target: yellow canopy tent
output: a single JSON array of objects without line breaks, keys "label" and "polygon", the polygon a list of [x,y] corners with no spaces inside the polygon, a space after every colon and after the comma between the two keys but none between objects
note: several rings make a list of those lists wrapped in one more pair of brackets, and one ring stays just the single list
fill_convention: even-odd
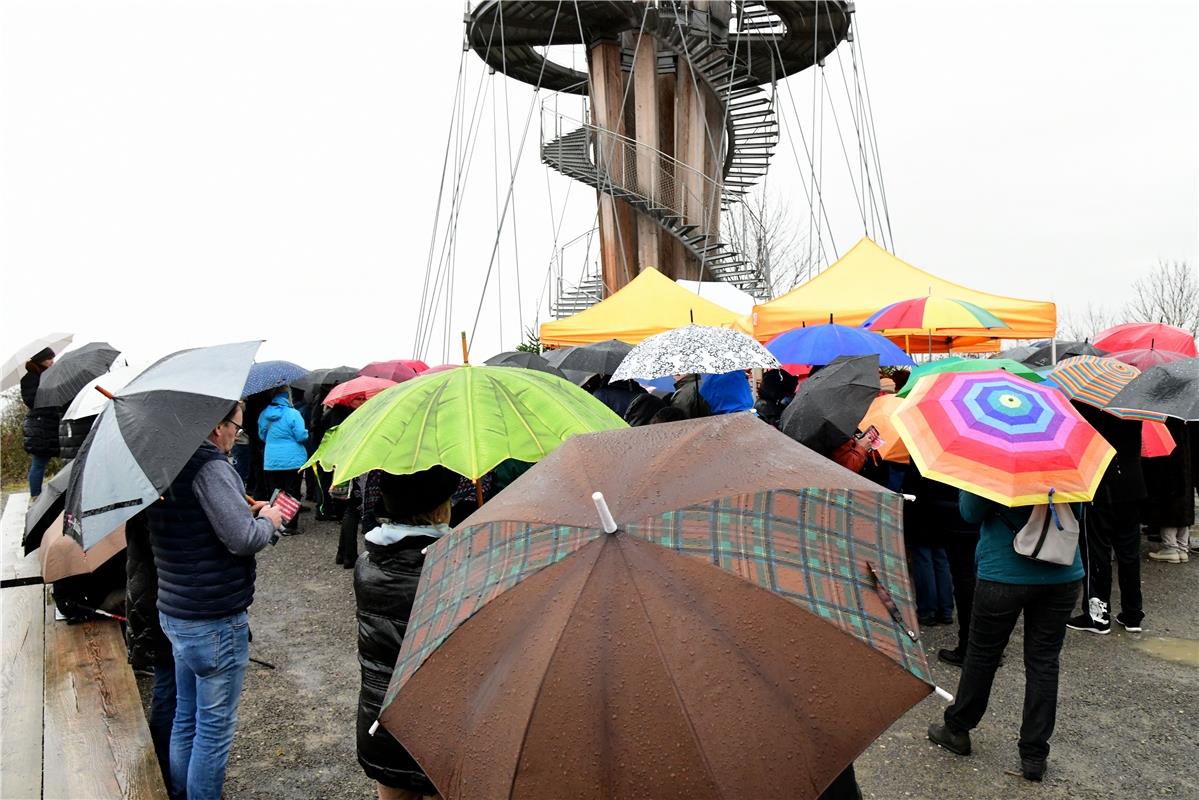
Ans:
[{"label": "yellow canopy tent", "polygon": [[[1056,327],[1056,308],[1052,302],[1025,300],[977,291],[937,277],[899,259],[868,238],[863,238],[825,271],[780,297],[754,308],[754,336],[764,342],[783,332],[799,326],[828,323],[830,313],[838,324],[858,326],[872,314],[892,303],[929,294],[968,301],[982,307],[1004,321],[1010,328],[989,330],[981,338],[978,329],[939,329],[932,334],[933,352],[943,352],[948,344],[956,352],[994,349],[988,338],[1036,339],[1053,337]],[[911,337],[912,351],[923,352],[926,343],[914,333]]]},{"label": "yellow canopy tent", "polygon": [[747,333],[753,331],[749,318],[703,298],[677,284],[652,267],[647,267],[625,286],[606,299],[583,311],[566,318],[541,324],[540,339],[543,345],[574,346],[614,339],[635,345],[650,336],[694,323],[704,325],[735,328]]}]

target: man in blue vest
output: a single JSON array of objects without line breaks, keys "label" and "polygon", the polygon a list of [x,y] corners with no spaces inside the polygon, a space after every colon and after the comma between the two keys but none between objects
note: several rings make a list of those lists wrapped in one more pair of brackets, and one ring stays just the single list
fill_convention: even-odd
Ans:
[{"label": "man in blue vest", "polygon": [[273,541],[282,525],[281,511],[262,502],[248,505],[241,480],[227,457],[240,432],[244,407],[239,401],[216,426],[160,499],[147,510],[158,583],[157,605],[162,628],[171,643],[176,672],[177,702],[170,744],[170,797],[191,800],[220,800],[237,718],[237,709],[250,651],[247,609],[252,602],[255,579],[255,554]]}]

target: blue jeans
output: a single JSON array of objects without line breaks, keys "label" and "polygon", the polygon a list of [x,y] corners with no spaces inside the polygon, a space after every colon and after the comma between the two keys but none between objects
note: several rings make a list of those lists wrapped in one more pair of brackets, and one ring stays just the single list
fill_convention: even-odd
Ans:
[{"label": "blue jeans", "polygon": [[41,493],[45,471],[50,457],[42,455],[31,455],[31,463],[28,475],[31,499],[37,497]]},{"label": "blue jeans", "polygon": [[170,746],[171,794],[191,800],[220,800],[230,750],[236,728],[238,704],[249,656],[249,626],[246,612],[217,619],[181,620],[160,612],[161,627],[171,643],[175,661],[177,702]]},{"label": "blue jeans", "polygon": [[[170,744],[176,704],[176,686],[175,667],[172,663],[168,665],[160,664],[154,667],[154,683],[148,724],[157,759],[166,785],[171,785],[169,765]],[[173,800],[177,795],[171,794]]]},{"label": "blue jeans", "polygon": [[935,617],[942,621],[951,620],[954,606],[952,577],[950,572],[948,559],[944,549],[916,546],[913,550],[913,579],[915,586],[918,616],[922,618]]}]

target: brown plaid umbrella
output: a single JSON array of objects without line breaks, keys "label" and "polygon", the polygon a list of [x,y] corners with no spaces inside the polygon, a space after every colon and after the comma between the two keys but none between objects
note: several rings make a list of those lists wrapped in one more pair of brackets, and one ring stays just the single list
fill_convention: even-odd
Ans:
[{"label": "brown plaid umbrella", "polygon": [[[380,722],[417,758],[445,798],[815,797],[892,722],[933,690],[925,657],[915,638],[915,613],[904,562],[900,497],[825,460],[747,413],[574,437],[430,549]],[[602,491],[620,529],[605,534],[590,497]]]}]

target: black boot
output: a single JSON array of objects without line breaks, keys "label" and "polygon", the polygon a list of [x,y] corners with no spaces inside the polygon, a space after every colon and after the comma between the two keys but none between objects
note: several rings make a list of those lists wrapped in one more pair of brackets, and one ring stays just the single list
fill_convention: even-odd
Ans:
[{"label": "black boot", "polygon": [[958,733],[952,731],[947,725],[934,723],[929,726],[928,731],[929,740],[958,755],[967,756],[971,754],[971,742],[968,732]]},{"label": "black boot", "polygon": [[1037,782],[1042,782],[1046,769],[1046,761],[1021,758],[1021,772],[1023,777],[1027,780]]}]

